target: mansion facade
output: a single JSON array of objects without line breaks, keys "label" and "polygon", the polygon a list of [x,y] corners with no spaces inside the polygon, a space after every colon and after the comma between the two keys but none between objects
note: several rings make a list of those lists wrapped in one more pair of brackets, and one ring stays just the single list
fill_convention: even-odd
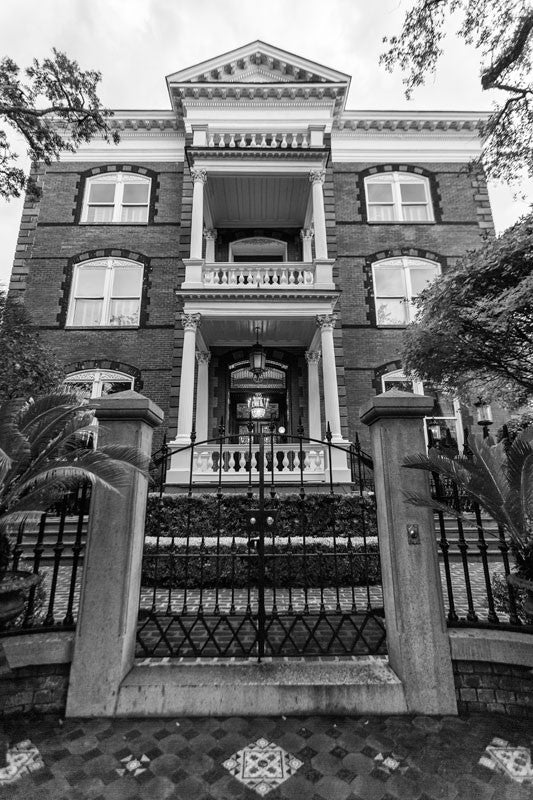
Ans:
[{"label": "mansion facade", "polygon": [[[238,450],[263,429],[274,430],[281,453],[285,437],[301,432],[316,443],[305,465],[318,481],[325,466],[317,444],[331,431],[331,442],[342,447],[367,434],[359,421],[360,408],[375,394],[393,388],[435,395],[432,435],[460,448],[469,410],[404,376],[399,358],[401,332],[414,316],[416,295],[493,229],[485,177],[467,165],[480,151],[479,133],[487,115],[473,112],[423,111],[350,111],[345,108],[350,76],[258,41],[166,77],[172,108],[162,111],[117,111],[112,119],[122,138],[118,146],[96,139],[49,167],[35,169],[43,196],[25,204],[10,291],[22,295],[42,337],[66,369],[67,383],[89,397],[135,388],[163,408],[168,441],[175,447],[189,445],[193,428],[197,444],[215,438],[221,430],[234,441],[233,476],[239,473]],[[194,460],[198,481],[213,473],[211,446],[199,444]],[[168,482],[180,484],[180,464],[173,462]],[[264,403],[263,415],[251,420],[250,408],[253,402]]]}]

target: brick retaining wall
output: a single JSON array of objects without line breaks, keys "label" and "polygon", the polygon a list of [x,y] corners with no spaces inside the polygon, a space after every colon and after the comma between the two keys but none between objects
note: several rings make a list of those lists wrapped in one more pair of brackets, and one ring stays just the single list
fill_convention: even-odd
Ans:
[{"label": "brick retaining wall", "polygon": [[70,663],[62,664],[33,665],[7,671],[0,676],[0,718],[16,714],[32,712],[63,712],[65,708],[70,670]]},{"label": "brick retaining wall", "polygon": [[533,671],[530,667],[482,661],[470,661],[454,660],[453,665],[459,713],[490,712],[497,712],[519,717],[533,717]]}]

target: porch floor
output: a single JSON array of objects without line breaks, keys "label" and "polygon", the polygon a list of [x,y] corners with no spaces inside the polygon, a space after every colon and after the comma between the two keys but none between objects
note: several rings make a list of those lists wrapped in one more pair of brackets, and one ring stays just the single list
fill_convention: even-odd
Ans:
[{"label": "porch floor", "polygon": [[[0,778],[0,799],[21,800],[254,800],[266,796],[270,800],[436,800],[441,797],[456,800],[526,800],[531,797],[531,785],[521,784],[487,766],[486,748],[495,736],[506,741],[512,749],[531,747],[531,721],[486,714],[455,718],[440,718],[419,716],[363,717],[182,718],[60,720],[56,715],[42,718],[11,718],[5,721],[4,736],[10,748],[28,739],[35,748],[34,771],[24,773],[8,784]],[[241,750],[246,749],[246,756],[239,762]]]}]

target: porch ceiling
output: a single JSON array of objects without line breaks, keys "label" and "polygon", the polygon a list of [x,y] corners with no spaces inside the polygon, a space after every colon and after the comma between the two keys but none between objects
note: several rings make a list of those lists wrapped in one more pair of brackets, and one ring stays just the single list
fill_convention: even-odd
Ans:
[{"label": "porch ceiling", "polygon": [[314,318],[289,319],[276,318],[272,319],[245,319],[241,318],[227,319],[207,319],[202,319],[201,332],[206,346],[250,347],[255,341],[256,337],[255,328],[259,326],[259,340],[266,347],[309,347],[316,330],[316,323]]},{"label": "porch ceiling", "polygon": [[214,227],[297,227],[301,229],[304,225],[311,187],[307,175],[267,175],[263,174],[247,175],[210,175],[206,186],[208,204]]}]

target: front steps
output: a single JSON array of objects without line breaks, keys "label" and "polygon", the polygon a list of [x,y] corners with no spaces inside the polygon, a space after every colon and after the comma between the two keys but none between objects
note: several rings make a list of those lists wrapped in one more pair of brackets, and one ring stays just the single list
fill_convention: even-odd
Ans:
[{"label": "front steps", "polygon": [[122,682],[118,694],[115,715],[124,717],[223,716],[270,716],[308,714],[402,714],[408,711],[402,683],[389,665],[386,657],[363,657],[296,660],[267,658],[259,664],[256,660],[219,659],[209,662],[185,661],[171,662],[167,659],[137,662]]}]

